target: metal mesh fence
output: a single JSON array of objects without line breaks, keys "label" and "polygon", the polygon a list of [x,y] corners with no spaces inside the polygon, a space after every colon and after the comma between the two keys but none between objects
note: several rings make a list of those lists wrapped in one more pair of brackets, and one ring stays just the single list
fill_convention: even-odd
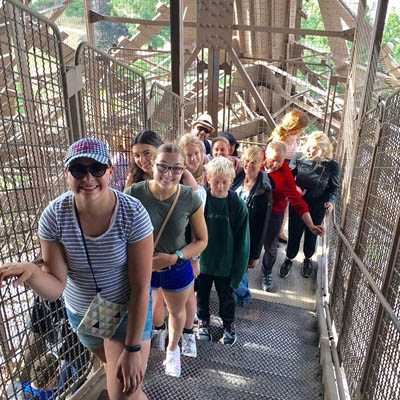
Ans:
[{"label": "metal mesh fence", "polygon": [[157,83],[153,83],[150,92],[150,96],[148,104],[149,127],[160,135],[164,142],[176,142],[179,138],[179,129],[180,103],[180,97],[168,89],[162,86]]},{"label": "metal mesh fence", "polygon": [[[366,265],[378,286],[385,294],[397,317],[400,317],[399,299],[400,295],[399,276],[398,229],[400,214],[400,187],[399,183],[400,163],[398,156],[400,149],[400,92],[388,98],[384,112],[382,130],[376,153],[374,169],[371,178],[371,188],[368,196],[366,213],[360,237],[360,252]],[[400,392],[400,378],[398,373],[398,363],[400,359],[400,332],[396,330],[387,315],[383,315],[375,324],[375,340],[371,349],[373,361],[368,363],[370,367],[369,376],[365,379],[367,387],[362,389],[368,399],[389,399],[398,397]],[[368,306],[370,317],[374,308]],[[353,330],[352,335],[358,335]],[[361,300],[365,303],[365,299]]]},{"label": "metal mesh fence", "polygon": [[130,145],[133,138],[136,134],[146,127],[146,87],[144,78],[128,66],[117,61],[106,54],[83,43],[77,50],[76,57],[76,65],[81,66],[83,74],[83,88],[80,93],[81,107],[84,122],[83,135],[90,135],[100,137],[108,143],[114,167],[114,173],[112,185],[119,190],[123,189],[128,168],[131,161],[130,152]]},{"label": "metal mesh fence", "polygon": [[[339,335],[339,349],[349,388],[352,398],[361,391],[369,399],[384,399],[395,398],[400,383],[399,375],[395,373],[400,357],[400,349],[397,341],[399,332],[381,306],[375,291],[382,291],[394,311],[394,315],[398,316],[399,282],[397,264],[394,263],[398,249],[398,235],[400,211],[399,163],[400,141],[399,137],[400,127],[400,92],[387,99],[386,104],[381,104],[363,116],[360,126],[358,144],[352,175],[350,197],[348,201],[344,196],[341,203],[344,209],[343,231],[351,246],[362,261],[374,282],[374,291],[371,290],[371,284],[355,265],[353,257],[349,250],[343,243],[339,243],[332,282],[332,296],[331,307],[336,329]],[[386,343],[391,347],[383,347]]]},{"label": "metal mesh fence", "polygon": [[[61,45],[61,36],[56,26],[11,0],[0,2],[0,66],[0,173],[0,262],[31,261],[38,256],[40,249],[36,233],[40,214],[49,201],[64,191],[65,187],[63,176],[63,157],[70,140],[69,127],[69,111],[65,95],[66,76]],[[8,284],[0,288],[0,399],[28,398],[36,387],[42,396],[44,386],[48,391],[62,399],[74,391],[92,367],[89,356],[67,324],[62,302],[45,302],[35,298],[32,291]]]}]

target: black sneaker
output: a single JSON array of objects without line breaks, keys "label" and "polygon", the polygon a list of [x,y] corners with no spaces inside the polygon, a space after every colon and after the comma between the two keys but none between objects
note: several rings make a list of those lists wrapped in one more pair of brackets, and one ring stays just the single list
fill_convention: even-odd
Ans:
[{"label": "black sneaker", "polygon": [[263,291],[271,292],[272,290],[272,274],[268,274],[263,277],[262,287]]},{"label": "black sneaker", "polygon": [[211,341],[211,336],[208,322],[199,320],[199,323],[196,335],[197,340],[202,341]]},{"label": "black sneaker", "polygon": [[280,277],[283,278],[287,277],[291,269],[292,265],[292,260],[286,258],[284,262],[282,264],[280,268]]},{"label": "black sneaker", "polygon": [[313,271],[313,265],[311,260],[306,258],[303,263],[302,272],[303,277],[308,278],[312,275]]},{"label": "black sneaker", "polygon": [[225,345],[233,345],[236,343],[237,337],[237,336],[234,330],[232,328],[230,329],[224,329],[224,332],[220,342]]}]

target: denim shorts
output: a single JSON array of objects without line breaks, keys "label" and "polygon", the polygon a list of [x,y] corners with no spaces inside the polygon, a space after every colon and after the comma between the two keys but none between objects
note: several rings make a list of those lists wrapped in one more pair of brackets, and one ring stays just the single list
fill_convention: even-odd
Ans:
[{"label": "denim shorts", "polygon": [[151,286],[154,289],[162,288],[163,290],[177,292],[182,291],[191,286],[194,280],[194,276],[191,261],[187,260],[185,261],[174,265],[163,270],[152,273]]},{"label": "denim shorts", "polygon": [[[77,334],[79,339],[83,346],[93,351],[103,345],[103,340],[102,338],[90,335],[78,333],[77,332],[77,329],[83,317],[83,316],[74,313],[70,310],[66,308],[67,316],[71,327],[73,331]],[[150,340],[152,333],[152,298],[150,292],[149,296],[149,300],[147,309],[147,313],[142,339],[144,341]],[[119,324],[112,338],[112,339],[120,342],[124,342],[126,337],[127,328],[128,320],[128,314],[126,313],[119,323]]]}]

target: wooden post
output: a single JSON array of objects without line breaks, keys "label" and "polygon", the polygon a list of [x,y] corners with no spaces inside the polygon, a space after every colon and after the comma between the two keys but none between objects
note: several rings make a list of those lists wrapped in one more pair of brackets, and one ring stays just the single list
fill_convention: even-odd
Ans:
[{"label": "wooden post", "polygon": [[184,106],[183,102],[184,96],[184,86],[183,82],[184,74],[184,57],[183,34],[183,4],[182,0],[170,0],[170,10],[171,32],[171,65],[172,87],[172,91],[180,97],[180,104],[178,128],[178,135],[183,134],[184,124]]}]

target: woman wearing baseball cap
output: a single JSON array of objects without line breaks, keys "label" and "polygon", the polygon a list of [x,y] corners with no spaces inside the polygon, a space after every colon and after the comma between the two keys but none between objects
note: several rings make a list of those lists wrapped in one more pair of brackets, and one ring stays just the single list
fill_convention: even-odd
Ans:
[{"label": "woman wearing baseball cap", "polygon": [[148,213],[137,199],[110,188],[112,168],[107,146],[104,142],[92,137],[88,137],[71,144],[64,161],[66,182],[70,190],[53,200],[42,213],[39,222],[38,236],[40,240],[42,259],[37,263],[9,263],[0,267],[0,284],[11,278],[14,284],[26,284],[40,296],[52,301],[63,295],[70,325],[77,333],[81,343],[106,363],[107,385],[109,399],[125,398],[140,400],[147,399],[141,388],[149,352],[152,324],[150,288],[153,247],[152,225]]}]

